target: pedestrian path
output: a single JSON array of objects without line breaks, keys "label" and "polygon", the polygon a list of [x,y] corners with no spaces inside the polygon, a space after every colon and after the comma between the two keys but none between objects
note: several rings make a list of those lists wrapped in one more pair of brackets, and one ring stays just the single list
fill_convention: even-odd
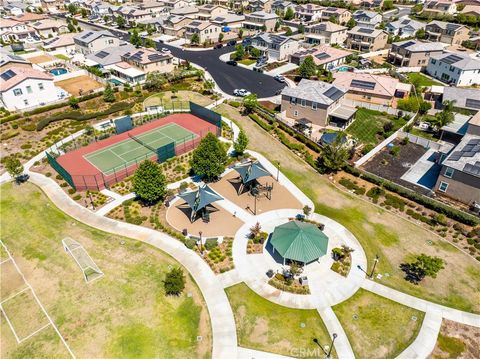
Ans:
[{"label": "pedestrian path", "polygon": [[239,347],[238,350],[238,359],[287,359],[291,358],[293,359],[293,357],[270,353],[247,348]]},{"label": "pedestrian path", "polygon": [[130,193],[126,195],[121,195],[117,193],[110,190],[104,189],[99,192],[113,199],[114,200],[110,202],[105,205],[96,211],[97,214],[104,216],[114,209],[115,208],[121,205],[126,200],[135,198],[135,194],[134,193]]},{"label": "pedestrian path", "polygon": [[354,353],[347,336],[342,326],[334,312],[331,307],[327,307],[329,308],[317,309],[330,335],[336,334],[336,338],[334,346],[337,354],[338,358],[343,359],[354,359],[355,357]]}]

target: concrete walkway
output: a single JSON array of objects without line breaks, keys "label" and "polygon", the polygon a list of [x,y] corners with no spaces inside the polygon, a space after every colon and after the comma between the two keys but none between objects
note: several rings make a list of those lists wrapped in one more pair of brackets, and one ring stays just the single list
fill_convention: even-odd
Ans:
[{"label": "concrete walkway", "polygon": [[427,301],[401,292],[378,283],[371,280],[365,280],[362,284],[362,288],[379,295],[409,307],[428,313],[440,316],[440,317],[460,323],[476,327],[480,327],[480,315],[475,314],[462,311]]},{"label": "concrete walkway", "polygon": [[240,347],[238,349],[238,359],[287,359],[292,358],[292,357],[275,354],[246,348]]},{"label": "concrete walkway", "polygon": [[212,358],[235,358],[237,354],[237,341],[236,328],[232,310],[222,285],[206,263],[199,257],[177,240],[163,233],[148,228],[117,221],[92,212],[75,203],[53,180],[37,173],[30,172],[31,182],[39,186],[59,209],[81,222],[107,232],[136,239],[150,244],[169,254],[184,266],[190,273],[199,287],[204,297],[209,311],[212,328],[213,343]]},{"label": "concrete walkway", "polygon": [[331,307],[330,307],[319,310],[318,311],[331,337],[334,332],[337,336],[334,346],[337,353],[338,358],[343,359],[351,359],[355,358],[354,353],[347,336],[342,326]]}]

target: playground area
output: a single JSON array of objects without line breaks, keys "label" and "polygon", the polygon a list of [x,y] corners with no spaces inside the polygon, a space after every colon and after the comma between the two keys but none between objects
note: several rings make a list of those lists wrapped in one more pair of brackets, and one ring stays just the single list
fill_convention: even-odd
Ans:
[{"label": "playground area", "polygon": [[[257,185],[260,190],[256,199],[250,190],[246,187],[240,192],[242,185],[242,181],[239,175],[236,171],[231,171],[224,176],[221,180],[210,185],[218,193],[241,208],[246,210],[253,215],[256,207],[257,214],[277,209],[288,208],[296,208],[300,209],[304,207],[299,200],[285,187],[277,182],[272,176],[265,176],[256,179]],[[270,193],[266,192],[268,187],[272,187]]]}]

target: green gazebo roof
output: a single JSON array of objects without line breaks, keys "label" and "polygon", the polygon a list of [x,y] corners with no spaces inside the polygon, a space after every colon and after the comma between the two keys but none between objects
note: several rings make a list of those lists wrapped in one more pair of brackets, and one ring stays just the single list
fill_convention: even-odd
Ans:
[{"label": "green gazebo roof", "polygon": [[308,263],[316,260],[327,253],[328,243],[328,237],[314,224],[296,221],[290,221],[275,228],[270,241],[272,245],[280,254],[284,258],[304,263]]}]

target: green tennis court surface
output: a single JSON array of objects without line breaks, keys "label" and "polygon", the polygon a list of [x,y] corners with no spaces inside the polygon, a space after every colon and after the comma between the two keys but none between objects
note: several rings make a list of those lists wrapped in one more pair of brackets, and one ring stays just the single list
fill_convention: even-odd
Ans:
[{"label": "green tennis court surface", "polygon": [[[114,174],[114,170],[120,170],[146,158],[149,158],[157,154],[148,148],[131,138],[127,139],[107,147],[85,155],[84,158],[106,175]],[[157,149],[174,141],[176,146],[192,140],[199,136],[175,123],[170,123],[163,126],[135,136],[138,139],[150,147]]]}]

